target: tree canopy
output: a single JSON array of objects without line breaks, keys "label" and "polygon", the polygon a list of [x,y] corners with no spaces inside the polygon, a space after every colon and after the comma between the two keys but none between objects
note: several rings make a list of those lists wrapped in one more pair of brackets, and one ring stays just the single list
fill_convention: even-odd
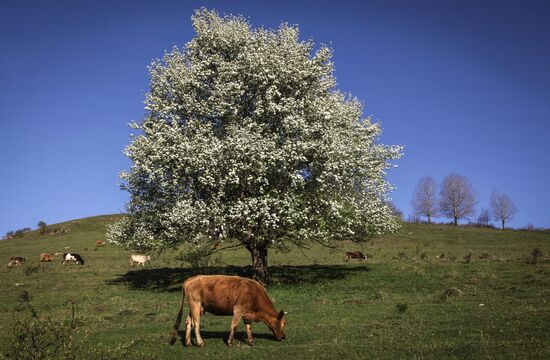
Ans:
[{"label": "tree canopy", "polygon": [[395,231],[398,225],[387,204],[392,185],[385,178],[391,160],[400,158],[401,146],[387,146],[378,142],[382,127],[363,115],[363,107],[359,100],[336,89],[331,49],[325,46],[316,47],[312,41],[300,41],[298,27],[283,24],[277,29],[252,28],[248,21],[238,16],[221,17],[214,11],[200,9],[191,17],[196,35],[183,49],[174,48],[150,66],[150,90],[146,97],[146,117],[130,125],[139,132],[124,151],[133,163],[130,170],[122,173],[123,187],[130,195],[126,217],[108,229],[108,237],[111,242],[133,248],[162,250],[186,243],[202,248],[235,240],[251,252],[256,278],[267,278],[267,248],[284,247],[290,242],[302,244],[312,241],[326,242],[341,238],[363,239],[371,235]]},{"label": "tree canopy", "polygon": [[436,190],[437,192],[436,182],[431,176],[427,176],[420,179],[416,186],[414,196],[411,202],[412,209],[414,214],[421,216],[426,216],[428,220],[428,223],[431,223],[431,218],[438,215],[438,208],[436,200]]},{"label": "tree canopy", "polygon": [[458,220],[473,215],[475,212],[475,207],[477,203],[477,197],[472,185],[468,178],[459,174],[451,173],[444,178],[441,184],[440,191],[440,198],[439,209],[443,215],[453,219],[454,225],[458,225]]},{"label": "tree canopy", "polygon": [[494,191],[491,195],[490,201],[490,205],[493,216],[493,219],[501,222],[502,229],[504,229],[506,222],[512,220],[517,212],[516,204],[505,194]]}]

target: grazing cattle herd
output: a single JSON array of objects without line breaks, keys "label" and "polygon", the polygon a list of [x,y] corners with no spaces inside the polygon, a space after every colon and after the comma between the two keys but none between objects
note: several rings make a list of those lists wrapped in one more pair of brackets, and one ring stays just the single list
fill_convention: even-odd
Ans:
[{"label": "grazing cattle herd", "polygon": [[[185,321],[185,346],[191,346],[191,334],[194,330],[197,346],[201,347],[205,345],[200,333],[200,319],[205,311],[215,315],[223,315],[232,316],[227,345],[232,346],[235,333],[239,323],[242,319],[246,329],[248,345],[255,345],[251,330],[251,323],[256,322],[264,322],[277,340],[285,340],[285,312],[276,310],[265,289],[261,284],[251,279],[236,276],[216,275],[197,275],[186,280],[182,286],[182,298],[176,320],[170,335],[170,344],[174,344],[181,324],[184,304],[187,299],[189,307],[189,313]],[[61,265],[72,264],[84,265],[84,259],[79,254],[72,252],[62,253]],[[150,264],[151,256],[133,253],[130,257],[129,267],[135,263],[144,267],[146,262]],[[360,251],[345,252],[344,261],[355,259],[364,261],[368,258]],[[19,266],[26,262],[26,257],[13,256],[9,259],[8,268]],[[52,254],[46,253],[40,253],[40,262],[52,262],[59,253]],[[95,246],[105,246],[105,241],[97,240]]]},{"label": "grazing cattle herd", "polygon": [[[71,264],[84,265],[85,262],[81,255],[73,252],[62,253],[61,265]],[[133,254],[130,256],[130,260],[129,267],[134,263],[136,263],[138,267],[140,264],[144,267],[146,262],[150,264],[151,257],[147,255]],[[19,256],[12,256],[9,260],[7,267],[10,268],[20,266],[26,262],[26,258]],[[41,253],[39,257],[39,262],[52,262],[57,255],[61,255],[61,253],[49,254],[51,253]],[[100,247],[105,245],[105,241],[97,240],[94,245]],[[65,249],[69,249],[69,247],[65,247]]]}]

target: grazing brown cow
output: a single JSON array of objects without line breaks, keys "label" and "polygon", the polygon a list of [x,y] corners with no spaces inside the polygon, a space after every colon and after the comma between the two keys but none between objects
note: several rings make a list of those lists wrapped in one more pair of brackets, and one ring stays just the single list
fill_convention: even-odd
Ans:
[{"label": "grazing brown cow", "polygon": [[54,256],[50,254],[46,253],[41,253],[40,256],[40,262],[50,262],[54,260]]},{"label": "grazing brown cow", "polygon": [[345,256],[344,261],[348,261],[352,259],[359,259],[365,261],[367,258],[362,252],[358,251],[354,251],[352,252],[346,252]]},{"label": "grazing brown cow", "polygon": [[105,241],[98,240],[95,242],[95,246],[99,247],[100,246],[105,246]]},{"label": "grazing brown cow", "polygon": [[14,266],[21,266],[25,261],[26,263],[26,258],[17,256],[12,256],[14,257],[11,257],[9,262],[8,264],[8,268],[10,268]]},{"label": "grazing brown cow", "polygon": [[199,275],[188,279],[183,284],[183,296],[175,324],[171,334],[170,342],[172,346],[176,340],[176,335],[180,326],[185,299],[187,299],[190,310],[185,323],[186,329],[185,342],[186,346],[191,346],[191,331],[194,327],[196,339],[198,346],[204,346],[204,342],[200,334],[200,317],[206,311],[216,315],[233,315],[227,345],[232,346],[234,334],[240,320],[242,319],[246,327],[247,336],[249,345],[253,345],[254,341],[251,331],[251,322],[264,322],[272,332],[277,340],[284,340],[285,315],[283,311],[277,312],[264,287],[256,281],[236,276],[214,275]]}]

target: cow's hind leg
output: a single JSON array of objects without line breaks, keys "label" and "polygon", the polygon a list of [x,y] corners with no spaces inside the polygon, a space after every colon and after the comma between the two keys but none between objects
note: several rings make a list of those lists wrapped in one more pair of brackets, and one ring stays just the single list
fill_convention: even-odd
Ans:
[{"label": "cow's hind leg", "polygon": [[194,328],[196,340],[197,342],[197,346],[201,347],[204,346],[204,342],[200,334],[200,322],[201,308],[200,304],[198,305],[191,306],[191,303],[190,305],[191,309],[190,309],[192,324]]},{"label": "cow's hind leg", "polygon": [[232,319],[230,333],[228,338],[227,343],[228,346],[232,346],[235,332],[242,317],[241,313],[237,311],[234,311],[233,317]]},{"label": "cow's hind leg", "polygon": [[186,325],[185,342],[185,346],[190,347],[191,345],[191,337],[192,323],[192,319],[190,315],[186,318],[185,325]]}]

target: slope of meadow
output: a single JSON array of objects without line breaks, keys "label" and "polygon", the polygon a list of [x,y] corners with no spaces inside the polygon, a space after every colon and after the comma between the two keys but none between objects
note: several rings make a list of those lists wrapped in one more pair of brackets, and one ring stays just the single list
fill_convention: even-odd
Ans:
[{"label": "slope of meadow", "polygon": [[[0,269],[0,349],[3,355],[13,355],[15,340],[13,332],[28,324],[27,332],[33,332],[32,307],[42,321],[48,318],[55,324],[62,324],[74,311],[80,325],[71,330],[76,354],[87,359],[127,358],[158,359],[221,357],[230,359],[248,357],[271,359],[292,356],[303,358],[443,359],[450,358],[549,359],[550,352],[550,232],[538,232],[486,229],[437,225],[405,224],[399,233],[374,239],[367,243],[358,244],[347,242],[336,250],[313,245],[310,249],[296,249],[286,253],[271,251],[269,258],[273,284],[268,291],[276,307],[287,311],[287,341],[276,342],[264,324],[253,325],[256,347],[245,346],[244,326],[240,325],[234,348],[228,349],[223,342],[228,333],[230,318],[205,314],[201,328],[206,348],[183,348],[181,341],[172,347],[167,344],[168,334],[174,321],[181,295],[181,281],[196,273],[244,274],[250,261],[247,251],[230,251],[215,257],[208,268],[189,268],[176,259],[177,251],[153,256],[152,265],[142,269],[128,268],[129,251],[108,244],[96,249],[94,241],[104,239],[105,226],[117,216],[99,216],[59,224],[69,231],[58,235],[41,235],[36,231],[25,234],[22,238],[0,242],[0,258],[5,264]],[[68,251],[78,252],[86,261],[84,266],[73,265],[61,266],[59,255],[53,263],[39,263],[39,253],[60,253]],[[342,262],[345,250],[360,250],[370,255],[366,262]],[[6,267],[10,256],[25,256],[28,260],[24,266],[10,269]],[[450,287],[460,289],[461,296],[441,296]],[[533,249],[539,249],[541,256],[531,257]]]}]

